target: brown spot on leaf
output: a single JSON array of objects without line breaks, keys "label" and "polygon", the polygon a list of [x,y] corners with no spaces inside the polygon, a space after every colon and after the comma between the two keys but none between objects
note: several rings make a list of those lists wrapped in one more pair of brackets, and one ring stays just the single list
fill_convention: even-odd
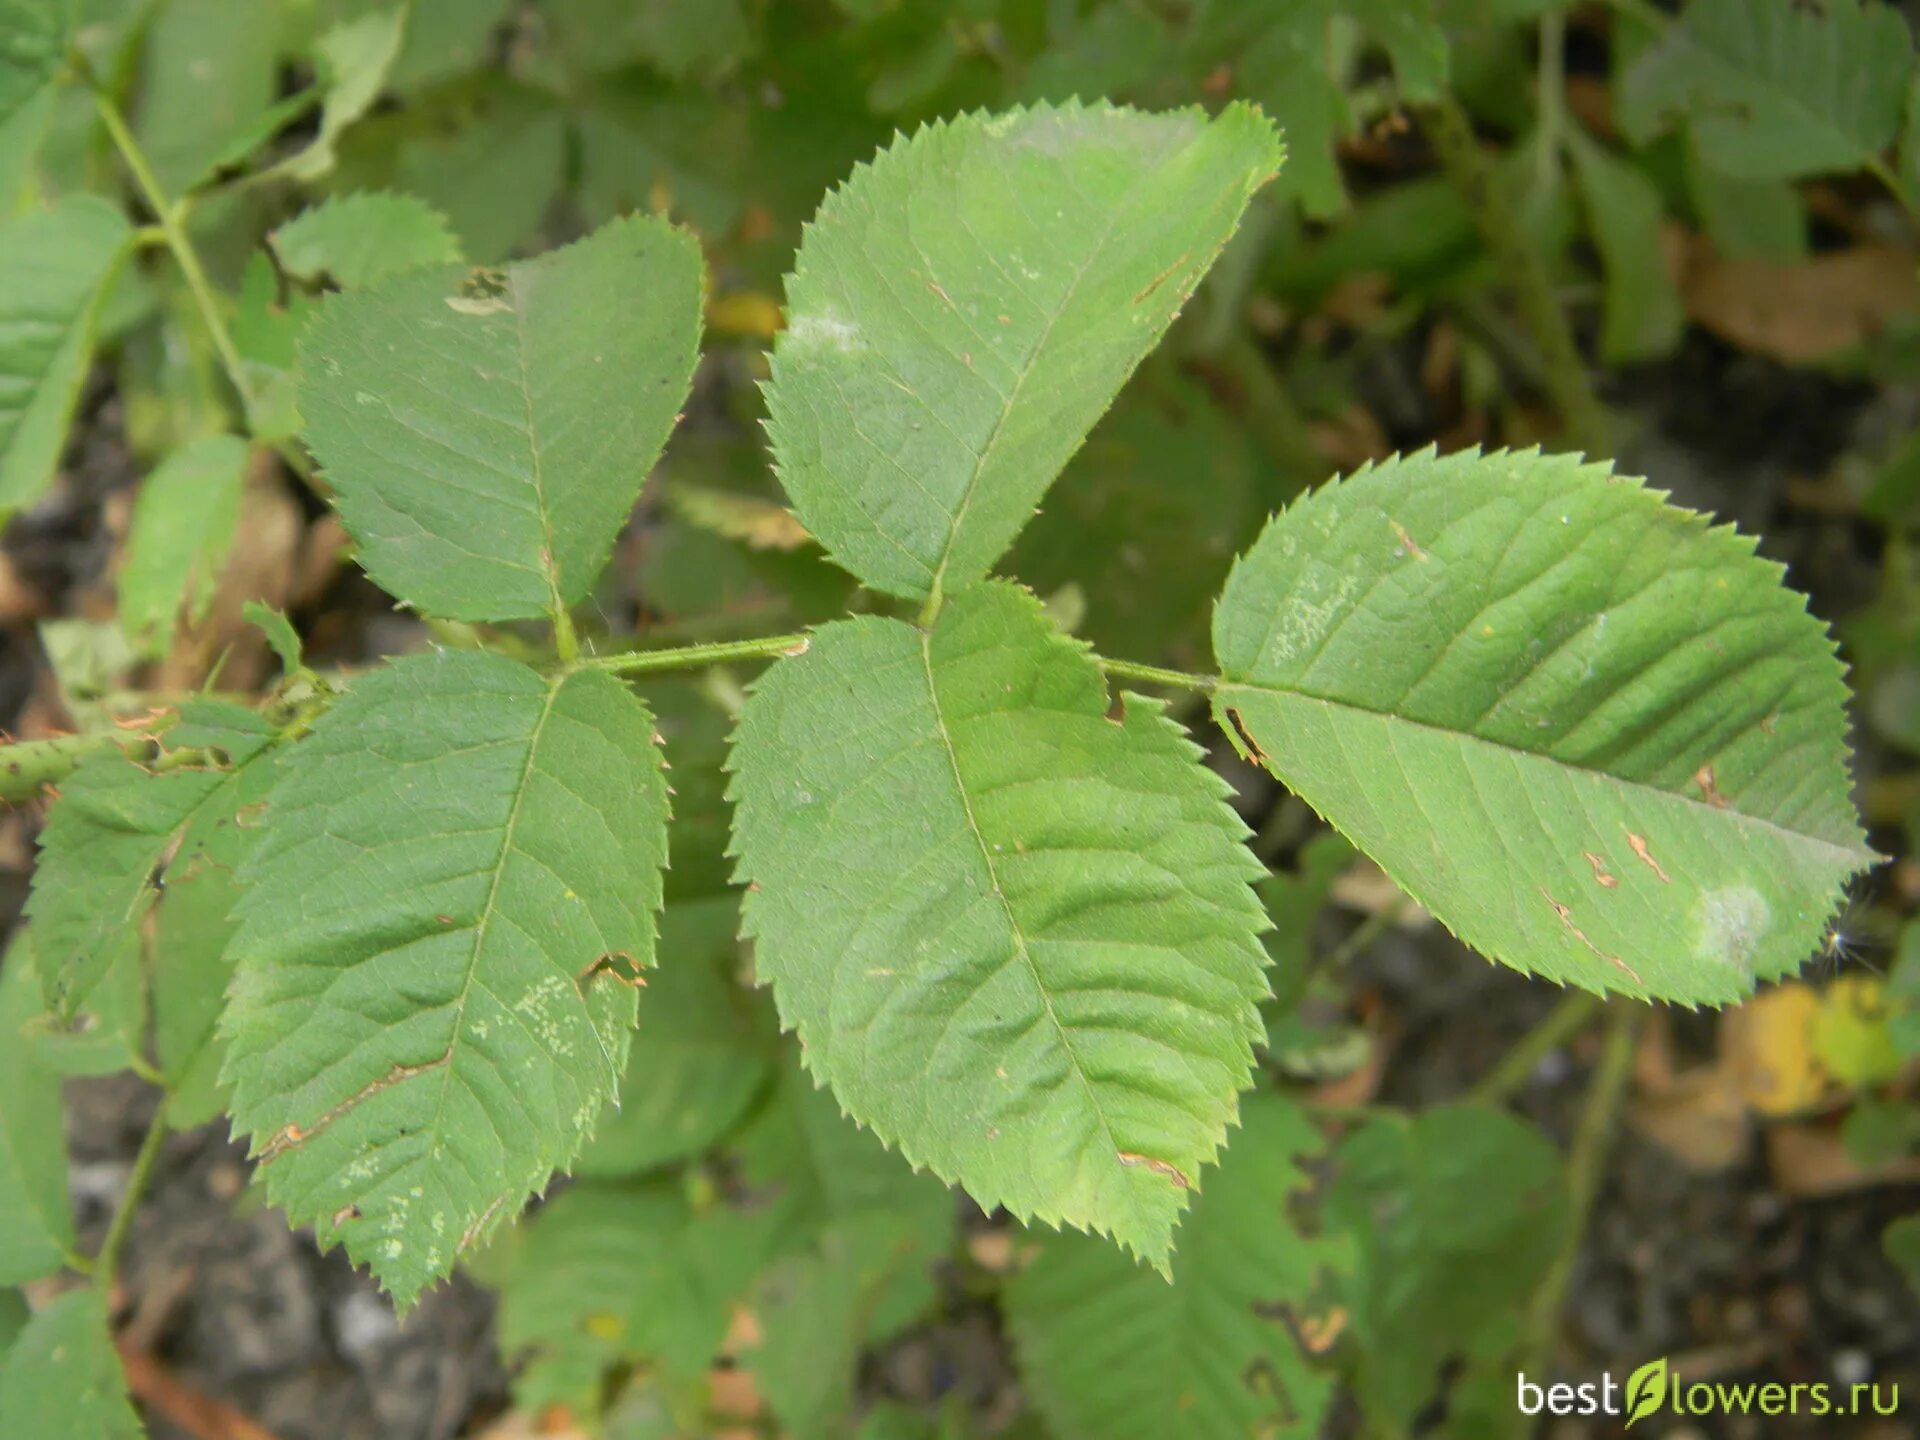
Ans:
[{"label": "brown spot on leaf", "polygon": [[336,1229],[345,1223],[362,1218],[362,1212],[356,1204],[348,1204],[335,1211],[330,1218],[330,1224]]},{"label": "brown spot on leaf", "polygon": [[1191,251],[1183,253],[1155,277],[1132,298],[1132,304],[1138,306],[1146,300],[1186,263],[1190,255]]},{"label": "brown spot on leaf", "polygon": [[1117,1157],[1122,1166],[1143,1167],[1154,1173],[1168,1178],[1180,1189],[1192,1189],[1192,1183],[1186,1174],[1170,1162],[1135,1152],[1119,1151]]},{"label": "brown spot on leaf", "polygon": [[1268,758],[1254,739],[1237,709],[1228,706],[1225,713],[1245,751],[1255,762],[1264,766],[1268,764]]},{"label": "brown spot on leaf", "polygon": [[1542,886],[1540,892],[1554,911],[1560,922],[1567,930],[1595,955],[1616,967],[1632,979],[1635,985],[1644,991],[1645,985],[1637,973],[1623,960],[1601,949],[1573,921],[1569,907],[1556,900]]},{"label": "brown spot on leaf", "polygon": [[605,975],[622,984],[642,989],[648,984],[641,968],[631,955],[621,952],[610,952],[597,957],[577,978],[577,985],[584,994],[598,977]]},{"label": "brown spot on leaf", "polygon": [[1715,770],[1709,762],[1702,765],[1693,777],[1693,782],[1701,791],[1701,798],[1707,804],[1715,808],[1728,808],[1729,802],[1718,788]]},{"label": "brown spot on leaf", "polygon": [[1397,520],[1389,519],[1389,523],[1405,552],[1418,562],[1427,562],[1430,557]]},{"label": "brown spot on leaf", "polygon": [[1664,884],[1672,883],[1670,877],[1652,854],[1645,838],[1627,829],[1626,834],[1629,845],[1637,857],[1653,871],[1660,882]]},{"label": "brown spot on leaf", "polygon": [[1582,853],[1592,868],[1596,882],[1604,888],[1610,889],[1618,887],[1619,881],[1609,870],[1604,857],[1594,852],[1588,851]]}]

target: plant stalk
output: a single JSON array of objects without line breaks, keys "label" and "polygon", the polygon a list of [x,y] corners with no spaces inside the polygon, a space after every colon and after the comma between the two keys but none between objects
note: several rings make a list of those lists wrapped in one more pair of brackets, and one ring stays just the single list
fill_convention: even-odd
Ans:
[{"label": "plant stalk", "polygon": [[134,731],[111,731],[97,734],[63,736],[39,740],[15,742],[0,748],[0,803],[17,804],[36,798],[45,787],[60,782],[87,757],[116,750],[139,762],[157,757],[161,748],[150,734]]},{"label": "plant stalk", "polygon": [[1110,679],[1130,680],[1205,693],[1211,693],[1220,683],[1216,677],[1196,675],[1188,672],[1128,661],[1110,659],[1097,655],[1093,657]]},{"label": "plant stalk", "polygon": [[154,173],[150,163],[110,95],[88,76],[97,109],[109,134],[147,204],[154,213],[160,233],[181,271],[216,351],[251,424],[256,400],[243,361],[227,326],[196,249],[183,224],[183,205],[168,198]]},{"label": "plant stalk", "polygon": [[1445,172],[1464,198],[1476,228],[1514,294],[1520,316],[1540,354],[1544,384],[1575,446],[1594,457],[1609,454],[1608,423],[1555,292],[1546,261],[1521,225],[1518,206],[1506,190],[1499,172],[1481,149],[1465,110],[1449,96],[1419,107],[1424,127]]},{"label": "plant stalk", "polygon": [[168,1113],[171,1097],[163,1094],[134,1161],[125,1190],[111,1220],[101,1246],[93,1261],[92,1272],[100,1283],[110,1284],[117,1272],[118,1264],[131,1228],[133,1216],[151,1182],[168,1130]]},{"label": "plant stalk", "polygon": [[641,650],[608,655],[580,657],[565,668],[580,670],[599,670],[618,675],[627,675],[695,668],[743,660],[763,659],[802,653],[809,643],[808,635],[793,633],[745,640],[712,642],[652,650]]},{"label": "plant stalk", "polygon": [[[1569,1206],[1566,1235],[1549,1271],[1534,1294],[1522,1332],[1522,1374],[1543,1375],[1551,1368],[1566,1294],[1595,1203],[1632,1073],[1636,1042],[1646,1007],[1617,1000],[1607,1012],[1608,1025],[1604,1047],[1581,1115],[1567,1163]],[[1524,1435],[1529,1428],[1523,1416],[1514,1433]]]},{"label": "plant stalk", "polygon": [[1562,998],[1552,1010],[1521,1037],[1485,1076],[1466,1093],[1469,1101],[1492,1105],[1504,1103],[1524,1086],[1544,1058],[1588,1026],[1602,1010],[1603,1000],[1589,992],[1574,990]]}]

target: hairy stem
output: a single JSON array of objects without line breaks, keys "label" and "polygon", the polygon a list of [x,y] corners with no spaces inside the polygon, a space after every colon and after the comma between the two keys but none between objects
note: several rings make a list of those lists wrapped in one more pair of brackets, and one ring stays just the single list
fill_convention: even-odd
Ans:
[{"label": "hairy stem", "polygon": [[1468,1100],[1491,1105],[1503,1104],[1523,1087],[1544,1058],[1588,1026],[1601,1013],[1603,1001],[1589,992],[1576,990],[1565,995],[1550,1012],[1523,1035],[1467,1094]]},{"label": "hairy stem", "polygon": [[[1569,1203],[1566,1234],[1551,1267],[1533,1296],[1522,1332],[1522,1373],[1542,1376],[1551,1368],[1566,1294],[1594,1206],[1622,1106],[1629,1087],[1637,1038],[1645,1007],[1616,1001],[1607,1014],[1607,1032],[1604,1047],[1579,1121],[1567,1165]],[[1530,1428],[1522,1417],[1515,1434],[1525,1434]]]},{"label": "hairy stem", "polygon": [[151,1182],[168,1130],[168,1113],[171,1097],[163,1094],[133,1164],[126,1187],[92,1266],[93,1273],[100,1281],[108,1283],[114,1278],[131,1226],[133,1215]]},{"label": "hairy stem", "polygon": [[43,788],[63,780],[87,757],[116,750],[139,762],[158,757],[160,747],[150,734],[134,731],[112,731],[98,734],[64,736],[47,739],[17,742],[0,747],[0,802],[15,804],[38,797]]},{"label": "hairy stem", "polygon": [[1448,96],[1420,108],[1424,126],[1445,172],[1465,199],[1476,228],[1514,294],[1520,317],[1540,355],[1544,384],[1575,445],[1592,456],[1608,454],[1608,423],[1553,287],[1546,262],[1520,222],[1519,207],[1502,182],[1502,176],[1481,149],[1466,112]]}]

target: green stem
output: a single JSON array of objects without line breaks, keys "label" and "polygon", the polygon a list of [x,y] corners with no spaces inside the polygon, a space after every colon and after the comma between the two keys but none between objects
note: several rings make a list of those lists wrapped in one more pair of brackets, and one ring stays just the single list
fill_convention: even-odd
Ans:
[{"label": "green stem", "polygon": [[610,655],[580,657],[567,668],[602,670],[612,674],[625,675],[694,668],[743,660],[763,659],[800,653],[806,648],[810,638],[803,634],[785,634],[746,640],[714,642],[653,650],[643,650]]},{"label": "green stem", "polygon": [[128,1182],[101,1246],[93,1261],[93,1272],[99,1280],[109,1283],[114,1277],[131,1227],[133,1216],[151,1181],[168,1131],[168,1111],[171,1097],[163,1095],[135,1158]]},{"label": "green stem", "polygon": [[1545,386],[1575,445],[1590,455],[1605,455],[1609,450],[1607,420],[1556,294],[1546,261],[1524,229],[1516,199],[1508,194],[1498,171],[1481,149],[1467,114],[1450,96],[1420,107],[1425,128],[1445,172],[1465,199],[1474,224],[1503,277],[1512,288],[1520,316],[1540,354]]},{"label": "green stem", "polygon": [[1368,949],[1389,928],[1396,923],[1411,902],[1409,897],[1402,893],[1369,915],[1315,966],[1333,970],[1341,969]]},{"label": "green stem", "polygon": [[1538,39],[1537,87],[1538,131],[1536,139],[1536,183],[1542,194],[1548,193],[1556,181],[1560,150],[1566,126],[1565,59],[1565,15],[1554,9],[1541,18]]},{"label": "green stem", "polygon": [[[1534,1295],[1522,1331],[1522,1373],[1543,1377],[1552,1366],[1565,1297],[1594,1206],[1631,1076],[1636,1042],[1645,1007],[1617,1001],[1607,1013],[1608,1027],[1605,1043],[1577,1129],[1566,1168],[1569,1202],[1566,1233],[1553,1263]],[[1525,1435],[1530,1427],[1521,1419],[1514,1434]]]},{"label": "green stem", "polygon": [[1109,678],[1134,681],[1207,693],[1214,690],[1220,682],[1216,677],[1195,675],[1187,672],[1139,663],[1095,656],[1096,661]]},{"label": "green stem", "polygon": [[556,653],[563,665],[573,663],[579,656],[579,642],[571,614],[556,595],[554,607],[551,613],[553,635]]},{"label": "green stem", "polygon": [[167,197],[142,150],[110,95],[96,84],[92,91],[101,119],[148,206],[154,212],[157,225],[183,275],[216,350],[250,422],[253,415],[255,400],[242,358],[222,316],[215,295],[191,239],[182,224],[183,206]]},{"label": "green stem", "polygon": [[150,734],[132,731],[112,731],[104,733],[68,736],[12,743],[0,748],[0,802],[15,804],[36,798],[45,786],[59,783],[89,756],[118,750],[132,759],[143,762],[159,755],[160,747]]},{"label": "green stem", "polygon": [[1564,996],[1548,1014],[1525,1033],[1466,1095],[1467,1100],[1490,1105],[1502,1104],[1523,1087],[1544,1059],[1589,1025],[1601,1011],[1603,1001],[1587,991],[1573,991]]}]

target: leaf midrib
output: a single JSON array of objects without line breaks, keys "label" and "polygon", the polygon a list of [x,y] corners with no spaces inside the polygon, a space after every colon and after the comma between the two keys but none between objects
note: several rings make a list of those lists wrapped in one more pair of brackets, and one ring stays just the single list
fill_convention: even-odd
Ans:
[{"label": "leaf midrib", "polygon": [[515,345],[520,374],[520,393],[524,408],[535,501],[541,527],[542,545],[536,560],[548,586],[550,611],[557,622],[567,608],[562,594],[552,517],[545,492],[543,456],[534,408],[532,382],[528,361],[529,339],[524,311],[527,298],[518,269],[509,267],[506,274],[515,326]]},{"label": "leaf midrib", "polygon": [[1124,216],[1130,215],[1139,191],[1171,155],[1179,155],[1206,134],[1205,129],[1188,136],[1182,145],[1158,157],[1151,167],[1137,176],[1111,212],[1096,241],[1076,269],[1055,310],[1049,314],[1037,340],[1022,359],[1015,381],[978,455],[955,510],[929,584],[929,594],[938,595],[943,591],[944,577],[980,481],[1016,407],[1025,384],[1047,346],[1059,319],[1070,309],[1089,271],[1105,250]]},{"label": "leaf midrib", "polygon": [[1421,720],[1396,712],[1302,689],[1223,677],[1215,693],[1222,708],[1232,708],[1226,697],[1236,690],[1314,702],[1330,709],[1377,717],[1458,741],[1468,741],[1531,761],[1545,763],[1570,772],[1593,775],[1629,790],[1679,802],[1725,822],[1730,819],[1759,827],[1795,844],[1819,847],[1854,862],[1875,858],[1865,847],[1851,848],[1741,809],[1734,802],[1718,808],[1683,792],[1668,790],[1651,783],[1515,746],[1499,740]]},{"label": "leaf midrib", "polygon": [[991,886],[992,894],[1004,913],[1018,957],[1024,965],[1063,1050],[1099,1124],[1111,1156],[1117,1157],[1121,1150],[1096,1089],[1060,1017],[1029,948],[1028,940],[1000,881],[991,846],[980,827],[942,707],[931,654],[931,633],[924,631],[918,636],[923,668],[937,734],[948,761],[969,833],[978,849]]}]

